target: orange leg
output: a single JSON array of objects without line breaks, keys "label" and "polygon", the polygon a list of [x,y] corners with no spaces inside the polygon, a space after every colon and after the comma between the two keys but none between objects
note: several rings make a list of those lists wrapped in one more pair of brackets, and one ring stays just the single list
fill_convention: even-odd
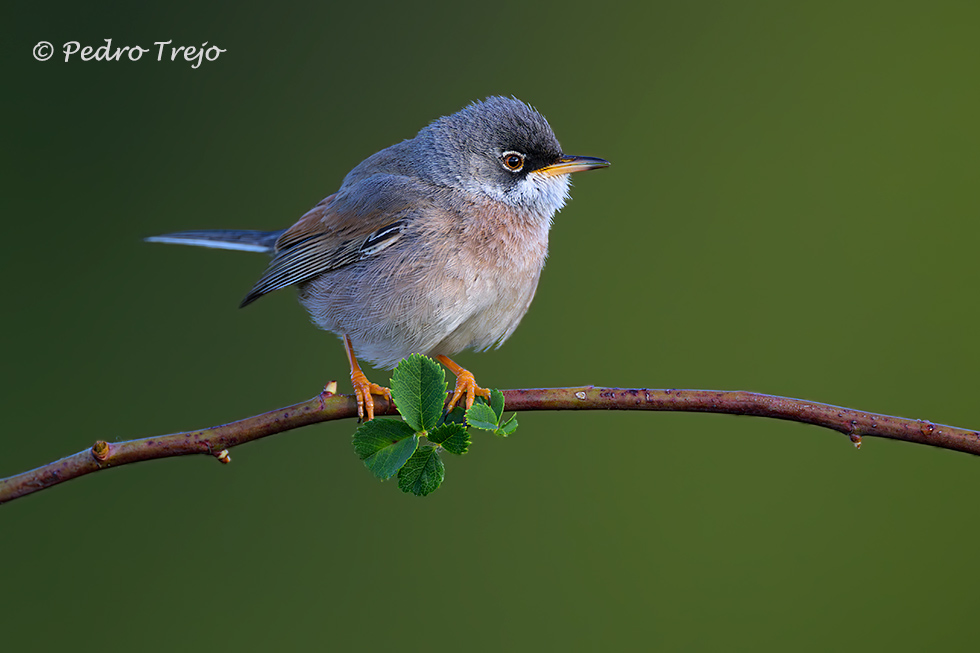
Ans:
[{"label": "orange leg", "polygon": [[361,370],[356,359],[350,338],[345,333],[344,338],[345,348],[351,368],[351,379],[356,397],[359,421],[363,419],[366,411],[366,421],[374,419],[374,403],[372,394],[385,396],[390,403],[391,399],[390,390],[382,386],[369,382],[365,375]]},{"label": "orange leg", "polygon": [[451,399],[446,410],[452,410],[463,395],[466,394],[465,405],[467,410],[472,406],[477,395],[487,398],[490,398],[490,391],[477,385],[473,374],[460,366],[446,356],[440,355],[435,357],[456,376],[456,385]]}]

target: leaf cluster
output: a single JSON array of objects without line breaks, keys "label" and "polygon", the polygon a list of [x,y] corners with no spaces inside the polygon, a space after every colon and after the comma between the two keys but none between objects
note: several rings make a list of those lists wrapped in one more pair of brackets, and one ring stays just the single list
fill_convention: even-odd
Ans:
[{"label": "leaf cluster", "polygon": [[466,454],[471,443],[470,428],[486,430],[500,436],[508,436],[517,429],[516,415],[503,420],[504,398],[500,390],[492,390],[489,402],[479,396],[467,412],[460,405],[448,413],[443,409],[448,395],[444,369],[434,360],[419,354],[413,354],[400,362],[394,371],[391,382],[392,397],[402,420],[377,418],[360,425],[352,437],[355,451],[371,472],[383,481],[397,475],[399,489],[423,497],[438,488],[444,480],[445,467],[440,455],[443,451],[456,455]]}]

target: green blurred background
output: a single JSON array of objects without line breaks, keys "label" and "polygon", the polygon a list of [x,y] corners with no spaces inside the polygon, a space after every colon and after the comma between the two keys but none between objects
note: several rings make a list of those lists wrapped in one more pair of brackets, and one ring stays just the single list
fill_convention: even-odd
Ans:
[{"label": "green blurred background", "polygon": [[[477,98],[511,93],[545,112],[567,152],[608,158],[613,168],[575,178],[574,199],[555,221],[549,258],[534,305],[513,337],[497,352],[459,356],[483,384],[503,388],[586,384],[755,390],[975,428],[980,426],[977,286],[980,8],[975,2],[633,3],[628,8],[592,3],[340,3],[135,6],[131,3],[5,4],[2,212],[5,226],[1,477],[108,440],[130,439],[221,423],[306,399],[333,377],[349,392],[343,346],[311,326],[289,290],[241,311],[235,307],[265,266],[262,256],[143,244],[143,236],[191,228],[283,228],[336,188],[353,164]],[[520,431],[508,441],[482,436],[465,458],[447,460],[446,483],[423,500],[373,479],[351,450],[352,422],[312,426],[235,449],[229,467],[205,457],[153,461],[89,476],[0,507],[0,627],[5,647],[68,646],[78,650],[270,649],[405,650],[974,650],[980,460],[963,454],[870,438],[858,453],[843,436],[798,424],[706,414],[522,413]],[[110,36],[114,45],[218,45],[228,52],[195,70],[185,62],[64,62],[59,48],[68,40],[99,47]],[[55,58],[37,63],[30,51],[41,39],[56,44]]]}]

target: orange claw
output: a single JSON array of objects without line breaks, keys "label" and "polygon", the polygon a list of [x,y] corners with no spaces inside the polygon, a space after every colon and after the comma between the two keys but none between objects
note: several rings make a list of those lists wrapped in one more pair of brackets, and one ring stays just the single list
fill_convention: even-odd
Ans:
[{"label": "orange claw", "polygon": [[361,370],[355,357],[352,344],[349,338],[346,334],[344,337],[345,347],[351,368],[351,379],[356,398],[359,421],[364,419],[366,413],[366,422],[374,419],[374,403],[372,395],[382,395],[391,403],[391,394],[388,388],[369,382],[365,375]]},{"label": "orange claw", "polygon": [[489,399],[490,395],[490,390],[479,387],[476,383],[474,375],[454,362],[446,356],[440,355],[435,357],[456,376],[456,385],[452,397],[449,402],[447,409],[449,411],[453,410],[459,400],[464,394],[466,395],[465,406],[467,410],[472,407],[476,396],[481,396]]}]

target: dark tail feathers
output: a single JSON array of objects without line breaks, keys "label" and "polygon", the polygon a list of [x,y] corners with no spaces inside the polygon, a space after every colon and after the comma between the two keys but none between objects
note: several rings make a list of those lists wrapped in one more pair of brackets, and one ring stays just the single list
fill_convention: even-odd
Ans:
[{"label": "dark tail feathers", "polygon": [[276,241],[283,232],[279,231],[268,232],[247,230],[201,230],[166,234],[146,238],[146,242],[152,242],[187,245],[221,249],[237,250],[273,254]]}]

